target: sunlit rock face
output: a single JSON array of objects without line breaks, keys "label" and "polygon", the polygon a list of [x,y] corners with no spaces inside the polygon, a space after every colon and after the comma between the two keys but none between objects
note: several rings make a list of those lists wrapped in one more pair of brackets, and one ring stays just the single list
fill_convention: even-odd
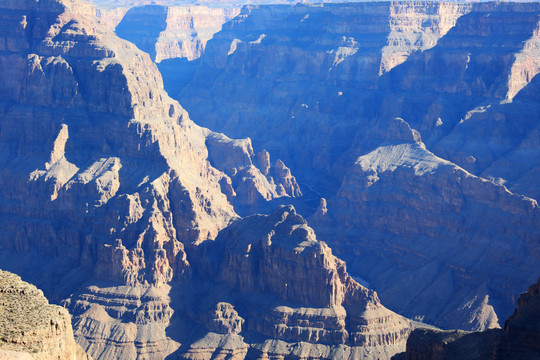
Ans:
[{"label": "sunlit rock face", "polygon": [[[3,265],[26,271],[45,284],[54,298],[60,299],[78,288],[69,288],[87,279],[104,282],[109,297],[122,300],[127,292],[146,293],[152,286],[160,289],[159,322],[148,314],[146,300],[141,300],[132,312],[113,312],[119,329],[148,335],[138,337],[145,349],[133,350],[136,337],[130,337],[116,350],[96,345],[91,351],[94,355],[131,356],[134,351],[155,353],[158,358],[171,351],[164,330],[168,323],[167,283],[188,281],[191,272],[186,248],[213,238],[237,216],[231,203],[239,202],[249,205],[257,200],[266,201],[280,197],[297,196],[300,191],[291,172],[260,170],[252,163],[259,163],[249,140],[234,140],[195,125],[182,108],[163,91],[161,77],[150,57],[97,23],[92,6],[82,1],[18,1],[1,3],[1,38],[0,73],[3,80],[0,86],[1,197],[3,204],[0,215]],[[138,318],[145,323],[159,323],[149,333],[137,328]],[[33,265],[35,260],[57,264],[41,271]],[[150,346],[160,339],[166,345]],[[226,169],[235,174],[230,176],[218,169]],[[108,319],[96,310],[98,318]]]},{"label": "sunlit rock face", "polygon": [[189,359],[212,359],[211,354],[227,354],[229,344],[243,343],[248,355],[235,353],[234,357],[261,358],[279,358],[304,354],[305,359],[358,358],[388,358],[403,348],[411,327],[409,321],[382,306],[375,292],[360,285],[348,275],[345,263],[333,255],[331,249],[323,242],[317,240],[314,232],[292,206],[282,206],[269,215],[256,215],[237,221],[221,232],[214,242],[202,244],[193,263],[193,267],[200,278],[215,283],[222,290],[209,292],[203,285],[197,297],[206,300],[197,305],[198,313],[208,313],[198,341],[194,342],[184,356]]},{"label": "sunlit rock face", "polygon": [[172,358],[270,357],[286,357],[297,352],[310,354],[306,358],[323,359],[365,356],[370,359],[387,359],[404,349],[411,322],[382,306],[375,292],[358,284],[347,274],[344,261],[338,260],[291,205],[279,208],[271,215],[260,215],[241,220],[235,210],[236,205],[255,212],[261,204],[298,197],[303,193],[287,164],[262,148],[254,147],[250,139],[234,139],[195,125],[181,106],[164,92],[161,77],[150,57],[97,21],[93,6],[78,0],[7,1],[0,4],[0,150],[0,266],[18,272],[38,283],[53,300],[65,306],[73,316],[74,339],[95,359]]},{"label": "sunlit rock face", "polygon": [[0,269],[0,337],[0,358],[4,359],[23,360],[39,359],[50,360],[91,360],[74,339],[70,315],[66,310],[59,306],[49,304],[43,293],[34,286],[21,280],[19,276]]},{"label": "sunlit rock face", "polygon": [[[264,199],[300,194],[298,187],[278,188],[277,183],[295,181],[291,174],[264,175],[252,164],[257,160],[249,140],[233,140],[193,124],[184,110],[163,92],[161,76],[149,57],[96,22],[91,7],[82,1],[60,3],[29,2],[5,6],[3,43],[8,54],[2,56],[2,115],[3,168],[2,195],[6,201],[3,213],[44,220],[21,222],[13,217],[2,216],[6,231],[1,237],[6,246],[20,251],[35,247],[55,255],[83,257],[90,267],[97,262],[107,263],[111,271],[96,268],[96,275],[120,280],[128,284],[149,281],[165,282],[182,273],[185,264],[184,244],[198,243],[214,236],[236,216],[228,198],[233,201],[235,196],[253,196],[259,192],[247,185],[236,191],[229,176],[218,169],[252,170],[242,178],[271,182],[264,190]],[[153,266],[154,261],[164,261],[164,267]],[[116,256],[121,263],[106,260]],[[70,244],[68,251],[61,251],[65,244]],[[43,241],[48,235],[55,241]],[[43,12],[37,17],[36,10]]]},{"label": "sunlit rock face", "polygon": [[148,53],[156,63],[167,59],[184,58],[190,61],[199,58],[207,42],[217,32],[221,30],[222,24],[234,18],[241,10],[237,7],[229,7],[217,8],[202,6],[172,6],[146,5],[146,6],[127,8],[100,8],[97,12],[100,21],[112,29],[121,37],[132,42],[142,50]]},{"label": "sunlit rock face", "polygon": [[350,271],[374,286],[383,300],[402,313],[442,327],[480,330],[498,326],[510,313],[520,291],[537,278],[540,266],[539,243],[538,177],[540,144],[538,140],[539,3],[468,3],[408,2],[247,7],[208,42],[193,80],[177,96],[200,124],[236,136],[250,136],[255,147],[263,147],[287,162],[314,209],[322,196],[323,200],[310,221],[318,235],[348,262]]}]

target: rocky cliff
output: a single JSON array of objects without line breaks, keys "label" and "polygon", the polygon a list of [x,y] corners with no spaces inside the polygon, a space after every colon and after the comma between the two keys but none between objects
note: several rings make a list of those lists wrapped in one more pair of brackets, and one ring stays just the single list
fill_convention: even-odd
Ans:
[{"label": "rocky cliff", "polygon": [[[252,197],[259,192],[248,185],[235,189],[229,177],[217,168],[254,167],[244,178],[274,183],[263,190],[265,199],[298,194],[300,189],[293,187],[276,189],[281,182],[293,181],[290,175],[278,178],[264,175],[252,165],[255,158],[249,140],[232,140],[194,125],[184,110],[163,92],[160,75],[147,56],[96,23],[91,8],[85,2],[70,3],[23,3],[8,7],[4,13],[4,26],[2,65],[2,125],[1,140],[6,145],[2,154],[2,196],[7,205],[2,209],[5,232],[2,238],[3,246],[20,250],[37,248],[56,256],[65,243],[70,243],[70,250],[62,255],[84,258],[88,265],[104,263],[95,270],[98,277],[113,278],[129,284],[150,281],[165,282],[182,273],[186,262],[182,244],[197,243],[212,237],[237,215],[227,200],[239,196]],[[18,214],[28,219],[27,228],[21,227],[18,220],[6,214]],[[33,238],[32,233],[46,233],[53,241]],[[220,138],[220,149],[209,146],[216,138]],[[89,229],[89,238],[77,232]],[[116,253],[108,242],[123,250]],[[153,267],[154,260],[163,265]],[[36,9],[44,13],[37,17]],[[217,156],[214,151],[226,152]],[[101,218],[98,224],[91,219]]]},{"label": "rocky cliff", "polygon": [[403,313],[443,327],[479,330],[499,325],[510,313],[521,289],[536,279],[540,267],[539,246],[538,169],[538,18],[540,11],[539,3],[479,3],[399,2],[377,3],[247,7],[207,44],[198,72],[178,97],[199,123],[235,136],[250,136],[254,145],[276,154],[288,164],[314,207],[325,197],[311,221],[318,235],[349,263],[350,272],[374,285],[384,302]]},{"label": "rocky cliff", "polygon": [[227,342],[234,341],[243,343],[243,350],[247,358],[286,358],[289,354],[307,359],[356,358],[360,357],[377,358],[387,358],[401,349],[411,328],[410,322],[382,306],[375,292],[360,285],[348,275],[345,263],[334,256],[331,250],[325,243],[318,241],[313,231],[292,206],[283,206],[270,215],[256,215],[237,221],[220,233],[214,242],[204,244],[199,249],[193,266],[200,279],[210,279],[221,288],[220,292],[203,293],[197,298],[206,299],[199,307],[198,313],[207,313],[201,340],[193,343],[183,357],[189,359],[207,359],[217,350],[225,352]]},{"label": "rocky cliff", "polygon": [[[233,139],[193,124],[184,108],[165,94],[160,74],[148,55],[116,36],[96,19],[93,6],[78,0],[32,0],[0,2],[0,144],[0,229],[0,266],[24,274],[72,312],[75,339],[95,359],[218,358],[225,356],[287,357],[298,352],[314,359],[335,358],[343,350],[353,359],[358,352],[370,358],[388,358],[403,348],[410,329],[409,321],[383,307],[374,292],[363,287],[347,276],[344,263],[336,258],[291,207],[281,208],[273,215],[240,220],[235,209],[258,209],[261,204],[301,196],[301,190],[287,163],[256,146],[248,139]],[[238,256],[245,245],[257,251],[251,256]],[[243,263],[255,270],[249,273],[239,266]]]},{"label": "rocky cliff", "polygon": [[23,281],[15,274],[0,270],[0,358],[7,359],[80,360],[90,360],[80,346],[75,343],[70,316],[66,310],[58,306],[49,304],[43,293],[34,286]]},{"label": "rocky cliff", "polygon": [[217,359],[225,356],[232,359],[285,358],[289,356],[301,356],[307,359],[354,359],[360,357],[371,359],[389,359],[392,355],[404,351],[406,339],[413,326],[410,321],[384,307],[374,291],[364,288],[347,274],[345,263],[334,256],[326,244],[317,240],[313,231],[292,206],[283,206],[270,215],[257,215],[238,220],[220,232],[215,241],[205,242],[190,252],[192,277],[178,286],[165,285],[104,287],[89,286],[63,302],[74,315],[74,329],[78,342],[90,352],[102,359],[144,357],[159,359],[164,354],[171,354],[172,358],[189,359]]},{"label": "rocky cliff", "polygon": [[429,329],[414,330],[408,340],[406,352],[395,356],[394,360],[403,359],[409,360],[438,359],[490,360],[507,359],[540,359],[540,328],[539,324],[540,314],[540,282],[530,287],[528,291],[519,297],[517,308],[512,316],[506,321],[504,330],[496,329],[483,332],[444,331]]},{"label": "rocky cliff", "polygon": [[376,87],[379,77],[407,59],[410,54],[431,48],[454,24],[457,18],[470,10],[470,4],[426,3],[373,3],[342,4],[245,7],[239,16],[230,22],[209,42],[201,61],[201,66],[191,83],[179,96],[202,125],[221,129],[230,135],[248,134],[256,144],[260,144],[299,170],[302,182],[308,183],[320,192],[336,188],[344,169],[332,169],[337,159],[350,148],[357,128],[363,125],[361,98]]},{"label": "rocky cliff", "polygon": [[132,7],[125,12],[119,21],[117,21],[122,8],[106,9],[99,9],[98,15],[105,24],[110,24],[111,28],[121,37],[132,42],[142,50],[148,53],[156,63],[173,58],[184,58],[190,61],[199,58],[207,42],[217,32],[221,29],[222,24],[232,19],[239,13],[240,9],[235,7],[213,8],[202,6],[170,6],[148,5],[140,7]]},{"label": "rocky cliff", "polygon": [[503,335],[499,344],[495,351],[493,359],[498,360],[507,359],[511,360],[525,358],[533,360],[540,359],[540,278],[537,283],[530,286],[527,292],[520,295],[517,307],[512,315],[505,322]]},{"label": "rocky cliff", "polygon": [[[388,125],[387,143],[358,158],[345,176],[337,195],[328,202],[327,215],[315,219],[322,237],[334,237],[335,229],[347,225],[339,234],[339,249],[348,249],[355,269],[368,279],[377,279],[386,300],[403,307],[411,317],[417,316],[424,321],[448,328],[469,328],[480,330],[498,326],[498,314],[508,313],[513,299],[511,295],[501,290],[502,284],[518,289],[520,283],[534,277],[539,264],[536,256],[539,235],[537,226],[540,212],[536,201],[510,192],[505,188],[469,173],[456,165],[429,152],[413,130],[401,119],[394,119]],[[399,271],[383,274],[391,264],[397,264]],[[421,287],[421,291],[403,291],[403,287],[412,288]],[[514,262],[521,256],[531,262]],[[518,282],[513,274],[524,274]],[[385,247],[393,250],[384,252]],[[396,137],[399,128],[402,133]]]},{"label": "rocky cliff", "polygon": [[[97,6],[96,13],[101,23],[113,30],[121,37],[132,42],[143,51],[147,52],[158,65],[160,71],[170,74],[164,79],[167,88],[173,88],[176,93],[191,79],[196,62],[204,50],[207,42],[217,32],[221,30],[222,24],[235,17],[240,11],[240,7],[222,4],[213,4],[209,7],[200,5],[184,4],[180,2],[160,5],[154,3],[131,3],[113,4],[94,1]],[[182,70],[178,71],[181,64]]]}]

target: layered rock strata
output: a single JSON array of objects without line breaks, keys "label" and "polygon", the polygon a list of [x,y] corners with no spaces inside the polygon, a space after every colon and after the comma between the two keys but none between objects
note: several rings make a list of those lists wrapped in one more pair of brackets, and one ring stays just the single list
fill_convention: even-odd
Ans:
[{"label": "layered rock strata", "polygon": [[179,97],[201,123],[237,136],[249,134],[255,147],[263,147],[286,161],[313,202],[313,212],[320,198],[326,199],[311,222],[320,238],[328,242],[348,263],[351,273],[371,283],[392,308],[444,328],[476,330],[500,326],[499,319],[508,317],[521,289],[536,279],[540,261],[538,254],[538,189],[538,48],[538,3],[498,3],[460,4],[407,2],[403,3],[378,3],[248,7],[209,41],[198,72]]},{"label": "layered rock strata", "polygon": [[[72,312],[75,338],[95,359],[162,359],[166,357],[205,358],[265,356],[280,357],[309,350],[311,358],[334,358],[335,351],[386,359],[403,349],[410,329],[409,321],[383,307],[374,292],[361,286],[347,275],[344,263],[333,256],[328,246],[317,240],[305,221],[290,207],[281,208],[271,216],[256,216],[239,222],[234,206],[258,206],[258,202],[300,196],[301,190],[286,164],[263,150],[255,152],[249,139],[235,140],[195,125],[180,105],[165,94],[160,74],[148,55],[115,35],[94,17],[94,8],[78,0],[6,1],[0,5],[0,117],[0,199],[4,205],[0,209],[0,258],[3,266],[13,267],[44,284],[46,292],[61,302]],[[244,244],[257,253],[242,255]],[[237,267],[241,262],[258,272]]]},{"label": "layered rock strata", "polygon": [[96,358],[103,359],[131,359],[135,358],[162,359],[167,355],[177,350],[181,344],[167,335],[167,328],[176,326],[170,322],[174,312],[170,305],[172,299],[168,296],[171,287],[167,285],[139,285],[135,286],[119,286],[103,287],[91,286],[86,288],[67,299],[64,304],[74,316],[74,333],[78,343],[89,353],[96,354]]},{"label": "layered rock strata", "polygon": [[[214,129],[220,129],[230,135],[249,134],[256,146],[265,148],[299,170],[302,182],[309,183],[319,191],[334,187],[344,169],[332,170],[337,159],[351,146],[357,127],[362,125],[360,99],[376,87],[379,77],[407,59],[410,54],[431,48],[453,25],[458,17],[470,10],[470,4],[429,2],[419,3],[383,3],[373,2],[342,4],[246,7],[238,17],[225,24],[209,43],[201,60],[201,67],[189,85],[178,96],[196,117],[199,123]],[[165,69],[164,77],[174,76],[174,69]]]},{"label": "layered rock strata", "polygon": [[[167,291],[161,289],[169,283],[187,281],[191,273],[186,249],[215,236],[237,216],[231,203],[237,197],[243,199],[261,198],[267,200],[300,194],[298,188],[278,186],[283,183],[296,183],[290,173],[276,172],[264,175],[251,164],[252,148],[236,147],[235,140],[222,137],[219,150],[224,153],[215,156],[205,143],[221,136],[195,125],[178,103],[165,94],[159,72],[148,56],[98,23],[92,6],[82,1],[43,0],[39,1],[12,1],[0,3],[0,122],[1,162],[0,179],[0,198],[3,204],[0,210],[0,248],[6,263],[42,281],[48,294],[57,299],[65,298],[85,280],[111,290],[106,293],[121,303],[133,292],[146,294],[153,285],[165,294],[160,302],[165,314],[157,316],[148,313],[149,298],[143,297],[132,311],[116,311],[98,296],[86,296],[99,290],[83,290],[70,302],[72,311],[85,312],[102,321],[101,327],[77,320],[76,337],[97,358],[122,358],[151,353],[154,358],[162,358],[175,349],[165,332],[169,320]],[[235,187],[230,177],[218,169],[251,167],[243,176],[242,186]],[[62,264],[57,270],[44,269],[39,275],[33,263],[37,253],[42,264]],[[102,345],[118,336],[122,339],[120,347]],[[70,288],[57,282],[71,273]],[[241,163],[227,157],[226,153],[235,153]],[[85,303],[95,303],[103,308],[98,311]],[[271,184],[266,187],[255,187],[260,183]],[[13,255],[21,260],[12,262]]]},{"label": "layered rock strata", "polygon": [[538,345],[540,340],[540,328],[539,324],[540,314],[540,282],[530,287],[528,291],[519,297],[517,308],[512,316],[506,321],[504,331],[497,329],[484,332],[444,331],[429,329],[421,329],[413,331],[407,342],[407,349],[405,353],[396,355],[393,359],[419,360],[428,359],[456,359],[473,360],[524,359],[540,359],[540,349]]},{"label": "layered rock strata", "polygon": [[517,307],[513,314],[506,320],[504,328],[504,333],[493,357],[496,360],[508,359],[510,360],[527,358],[533,360],[540,359],[540,278],[537,283],[530,286],[527,292],[523,293],[519,298]]},{"label": "layered rock strata", "polygon": [[49,304],[43,293],[34,286],[23,281],[15,274],[0,270],[0,358],[5,359],[84,360],[92,359],[75,342],[69,313],[61,307]]},{"label": "layered rock strata", "polygon": [[[334,256],[326,244],[317,240],[313,231],[302,217],[290,206],[283,206],[270,215],[255,215],[236,222],[221,232],[214,242],[203,244],[193,268],[201,279],[212,279],[222,287],[223,298],[215,298],[218,307],[209,307],[211,321],[204,321],[208,333],[199,335],[202,339],[194,343],[183,357],[190,359],[209,359],[216,349],[222,352],[232,343],[245,344],[239,349],[245,349],[247,358],[280,358],[301,353],[307,359],[356,358],[360,356],[371,358],[388,358],[402,347],[411,328],[410,322],[382,306],[375,292],[362,287],[347,274],[345,263]],[[217,296],[215,292],[209,298]]]},{"label": "layered rock strata", "polygon": [[199,58],[205,47],[207,41],[217,32],[221,30],[221,26],[236,16],[241,10],[236,7],[230,7],[182,6],[172,6],[146,5],[146,6],[126,8],[99,8],[97,14],[102,22],[117,33],[121,37],[132,42],[142,50],[148,53],[156,63],[169,59],[184,58],[190,61]]},{"label": "layered rock strata", "polygon": [[[386,143],[358,158],[346,175],[336,196],[328,201],[327,215],[313,217],[321,235],[328,237],[335,236],[335,229],[346,224],[347,228],[341,231],[335,242],[338,249],[349,252],[353,268],[366,279],[377,279],[383,296],[389,302],[400,305],[407,315],[442,327],[482,329],[499,326],[499,313],[508,313],[513,300],[510,294],[500,290],[501,286],[517,288],[534,277],[538,264],[537,254],[539,234],[537,225],[540,220],[540,210],[536,201],[510,192],[505,188],[471,174],[452,163],[436,156],[427,150],[416,132],[401,119],[393,119],[387,126]],[[423,289],[417,292],[403,292],[403,286]],[[386,271],[393,264],[399,265],[399,271],[390,273]],[[481,213],[483,219],[489,217],[489,224],[479,218]],[[515,261],[522,256],[528,261]],[[518,281],[514,274],[522,274]]]},{"label": "layered rock strata", "polygon": [[[5,247],[23,250],[34,248],[56,254],[65,242],[71,245],[67,256],[82,256],[87,265],[101,263],[94,272],[98,278],[113,279],[130,284],[142,282],[167,282],[176,274],[181,274],[186,265],[183,243],[196,243],[215,236],[236,214],[226,199],[244,191],[230,187],[222,193],[223,184],[232,182],[218,168],[251,165],[252,147],[237,149],[233,140],[224,137],[219,150],[225,152],[217,158],[206,146],[206,141],[220,136],[193,124],[184,110],[163,92],[160,75],[147,56],[96,23],[90,5],[76,1],[66,2],[16,4],[5,9],[2,20],[13,27],[5,27],[2,75],[6,81],[2,83],[2,141],[6,146],[3,152],[2,196],[7,205],[2,209],[5,232],[1,239]],[[255,171],[253,175],[275,183],[292,182],[290,174],[274,178]],[[298,188],[288,188],[280,192],[265,192],[265,198],[299,194]],[[29,218],[26,227],[17,229],[14,225],[20,221],[7,214]],[[239,164],[225,155],[229,150],[243,160]],[[53,240],[31,238],[38,230]],[[83,229],[93,229],[86,235],[76,234]],[[37,9],[44,14],[32,19]],[[244,186],[246,193],[252,193],[250,186]],[[29,219],[41,219],[40,225]],[[84,216],[71,219],[78,212]]]}]

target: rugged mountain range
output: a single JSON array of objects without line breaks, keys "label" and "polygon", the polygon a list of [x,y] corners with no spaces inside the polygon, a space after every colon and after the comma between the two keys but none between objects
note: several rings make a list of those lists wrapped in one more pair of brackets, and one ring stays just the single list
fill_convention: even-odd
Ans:
[{"label": "rugged mountain range", "polygon": [[349,265],[350,272],[374,286],[385,303],[404,314],[444,328],[479,330],[497,326],[510,314],[519,293],[538,277],[540,244],[538,195],[539,114],[538,110],[539,30],[539,3],[510,3],[378,2],[374,3],[247,7],[208,42],[195,76],[177,96],[199,124],[235,137],[250,136],[255,147],[264,148],[289,164],[315,214],[305,211],[319,238],[327,242]]},{"label": "rugged mountain range", "polygon": [[284,358],[292,356],[309,359],[350,358],[386,359],[403,350],[412,322],[383,307],[375,292],[364,287],[348,275],[344,262],[336,258],[292,206],[280,206],[272,214],[239,218],[236,208],[247,212],[299,197],[302,193],[286,163],[259,147],[255,153],[250,138],[236,140],[193,124],[186,111],[163,91],[162,78],[150,57],[97,21],[94,7],[80,0],[11,0],[0,2],[0,160],[0,265],[42,288],[53,301],[64,305],[72,314],[75,339],[94,359],[161,359],[165,357],[190,359],[235,358]]}]

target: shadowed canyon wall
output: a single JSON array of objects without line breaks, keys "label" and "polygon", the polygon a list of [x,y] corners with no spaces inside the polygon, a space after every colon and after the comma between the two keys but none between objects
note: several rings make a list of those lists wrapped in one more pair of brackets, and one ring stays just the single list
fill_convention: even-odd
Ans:
[{"label": "shadowed canyon wall", "polygon": [[336,258],[292,206],[282,206],[270,214],[240,219],[235,208],[252,209],[302,196],[302,191],[286,163],[262,148],[254,148],[250,139],[233,139],[194,124],[185,110],[164,92],[161,76],[150,57],[97,21],[94,7],[80,0],[3,1],[0,5],[0,85],[0,228],[0,267],[14,271],[42,288],[52,300],[65,306],[73,316],[73,331],[77,342],[95,359],[172,358],[194,359],[233,358],[282,358],[300,355],[305,359],[356,358],[386,359],[403,350],[412,322],[382,306],[375,292],[360,285],[347,274],[345,263]]},{"label": "shadowed canyon wall", "polygon": [[200,124],[236,136],[250,136],[254,144],[284,159],[297,178],[314,213],[310,220],[318,235],[348,262],[352,273],[374,285],[383,300],[402,313],[445,328],[480,330],[498,325],[511,312],[520,290],[537,279],[539,266],[538,152],[540,148],[538,125],[538,36],[540,7],[538,3],[496,3],[386,2],[374,3],[247,7],[208,42],[193,80],[177,96]]}]

